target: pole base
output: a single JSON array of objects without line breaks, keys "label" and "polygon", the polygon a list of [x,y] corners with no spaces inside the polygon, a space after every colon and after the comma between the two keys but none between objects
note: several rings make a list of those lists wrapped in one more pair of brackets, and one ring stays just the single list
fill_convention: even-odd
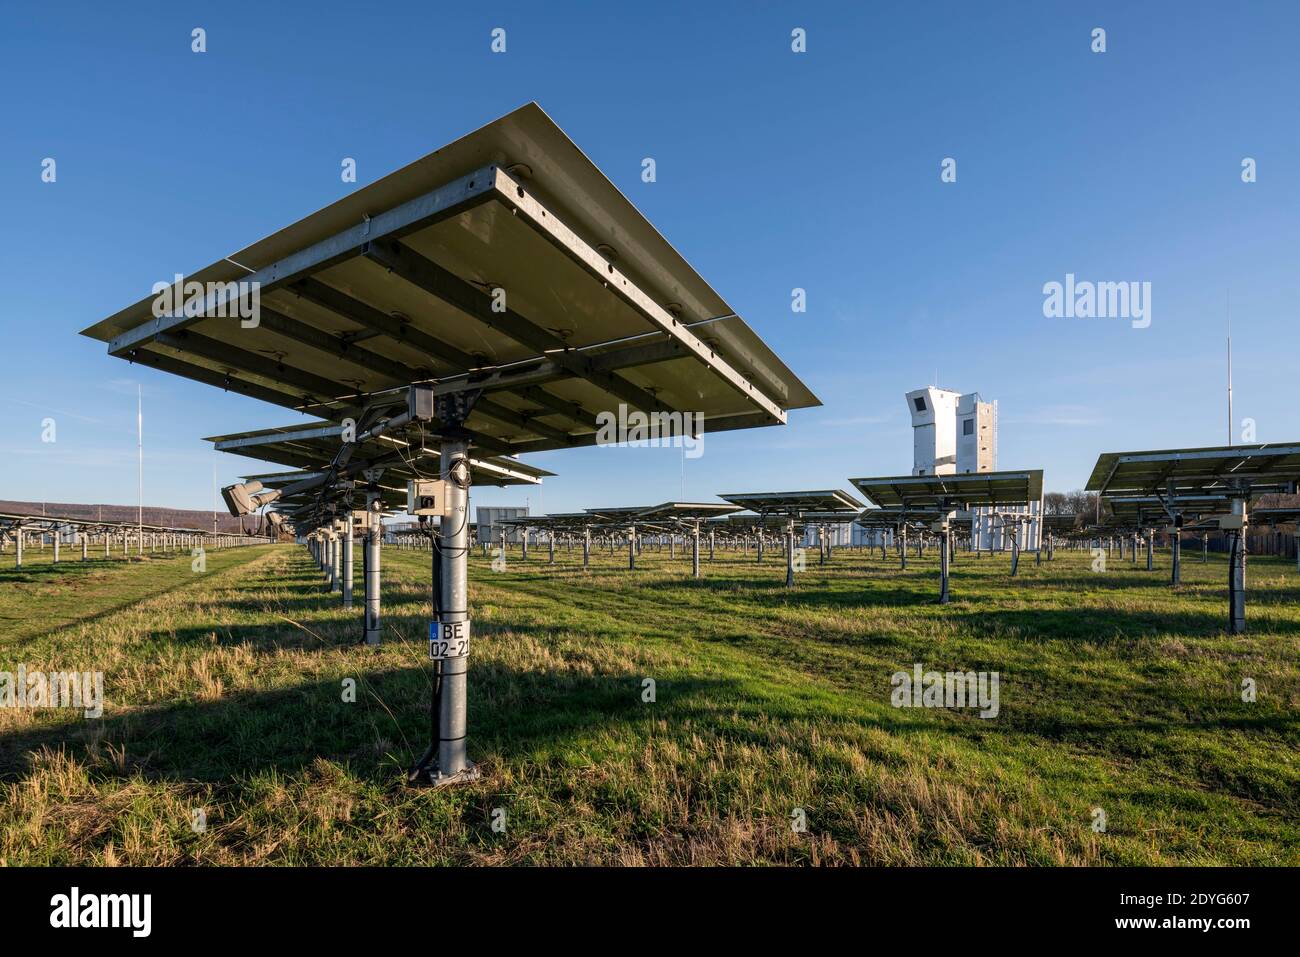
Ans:
[{"label": "pole base", "polygon": [[439,789],[458,785],[475,783],[481,779],[481,774],[474,762],[467,762],[467,767],[456,773],[443,775],[434,764],[423,767],[418,766],[409,772],[407,780],[408,785],[416,787],[430,787],[434,789]]}]

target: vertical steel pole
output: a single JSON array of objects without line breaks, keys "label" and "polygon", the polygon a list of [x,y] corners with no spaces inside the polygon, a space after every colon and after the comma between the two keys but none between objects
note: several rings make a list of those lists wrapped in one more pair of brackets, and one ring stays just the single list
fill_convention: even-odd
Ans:
[{"label": "vertical steel pole", "polygon": [[583,538],[583,565],[584,569],[589,567],[590,561],[591,539],[591,532],[589,527],[584,527]]},{"label": "vertical steel pole", "polygon": [[352,517],[350,513],[346,519],[346,530],[343,545],[342,564],[343,568],[342,587],[342,604],[345,609],[351,609],[353,605],[354,571],[354,533]]},{"label": "vertical steel pole", "polygon": [[693,577],[697,579],[701,577],[700,558],[700,533],[699,522],[696,521],[693,528],[692,541],[692,571]]},{"label": "vertical steel pole", "polygon": [[1232,531],[1229,558],[1229,634],[1244,634],[1246,629],[1245,614],[1245,586],[1246,502],[1242,497],[1232,499],[1232,515],[1239,520],[1240,527]]},{"label": "vertical steel pole", "polygon": [[941,586],[939,604],[946,604],[950,602],[949,589],[950,559],[949,543],[950,539],[950,530],[945,526],[940,532],[940,568]]},{"label": "vertical steel pole", "polygon": [[788,521],[786,537],[786,562],[787,566],[786,585],[789,589],[794,587],[794,549],[795,541],[794,520],[792,516]]},{"label": "vertical steel pole", "polygon": [[1181,530],[1175,527],[1172,538],[1172,585],[1176,586],[1181,583]]},{"label": "vertical steel pole", "polygon": [[635,526],[630,526],[628,530],[629,570],[635,570],[636,546],[636,531]]},{"label": "vertical steel pole", "polygon": [[[462,623],[467,630],[469,621],[467,583],[469,462],[467,441],[462,438],[444,438],[441,448],[441,476],[447,486],[447,508],[439,528],[441,592],[440,623],[444,626]],[[468,779],[478,776],[466,753],[467,715],[467,655],[441,660],[441,680],[438,755],[438,779],[445,782],[453,778]]]},{"label": "vertical steel pole", "polygon": [[365,543],[364,568],[364,602],[365,606],[364,627],[364,640],[367,645],[378,645],[380,641],[381,613],[380,592],[380,563],[382,524],[380,514],[372,510],[367,519],[368,525]]}]

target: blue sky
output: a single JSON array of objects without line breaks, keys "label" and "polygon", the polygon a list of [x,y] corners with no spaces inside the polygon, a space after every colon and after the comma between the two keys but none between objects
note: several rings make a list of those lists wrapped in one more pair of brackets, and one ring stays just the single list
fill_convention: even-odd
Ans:
[{"label": "blue sky", "polygon": [[[295,422],[294,413],[126,364],[76,332],[145,295],[154,281],[209,264],[527,101],[536,100],[826,403],[780,428],[707,436],[705,456],[685,463],[685,496],[709,500],[716,492],[847,486],[848,476],[908,472],[912,441],[902,393],[933,382],[1000,401],[1000,467],[1044,467],[1049,490],[1079,488],[1100,451],[1219,444],[1226,440],[1224,330],[1231,296],[1237,418],[1255,418],[1259,441],[1300,440],[1295,404],[1300,183],[1300,5],[1292,3],[763,3],[535,4],[232,4],[10,5],[0,16],[0,209],[0,285],[5,354],[0,362],[0,499],[135,502],[135,383],[144,383],[147,504],[210,508],[213,464],[223,485],[258,465],[212,452],[200,436]],[[537,490],[480,489],[475,504],[529,504],[535,512],[669,500],[683,495],[683,459],[679,450],[589,449],[529,457],[560,475]],[[1152,323],[1043,317],[1043,284],[1069,274],[1097,281],[1150,281]],[[358,159],[358,185],[339,181],[342,157]],[[489,52],[492,28],[507,30],[507,53]],[[792,28],[807,29],[808,52],[790,52]],[[808,312],[791,312],[791,288],[807,289]],[[190,52],[193,27],[207,30],[208,53]],[[43,158],[57,159],[57,183],[40,182]],[[939,181],[944,157],[957,159],[957,182]],[[639,179],[644,156],[656,158],[657,183]],[[1256,159],[1258,182],[1241,182],[1242,158]],[[1106,53],[1090,52],[1092,28],[1106,29]],[[41,442],[44,418],[56,420],[57,442]]]}]

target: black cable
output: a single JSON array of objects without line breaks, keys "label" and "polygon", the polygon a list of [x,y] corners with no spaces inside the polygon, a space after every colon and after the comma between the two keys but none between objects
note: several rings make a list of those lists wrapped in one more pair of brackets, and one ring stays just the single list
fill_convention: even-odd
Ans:
[{"label": "black cable", "polygon": [[[433,550],[441,554],[446,553],[454,557],[458,557],[463,554],[467,556],[473,547],[467,542],[466,546],[445,550],[440,541],[441,536],[430,536],[433,544]],[[470,487],[470,481],[468,473],[468,456],[460,460],[466,463],[465,477],[459,479],[455,477],[455,472],[449,469],[450,480],[460,489],[467,492]],[[467,495],[467,504],[461,526],[453,532],[451,537],[459,536],[462,532],[467,530],[469,522],[468,501]]]},{"label": "black cable", "polygon": [[[441,738],[440,720],[442,689],[442,661],[436,658],[431,664],[430,742],[426,750],[408,774],[408,781],[415,782],[436,762]],[[429,538],[431,543],[431,573],[432,581],[431,594],[433,621],[440,621],[443,605],[441,581],[441,552],[437,545],[438,536],[434,534],[425,516],[419,516],[420,531]]]}]

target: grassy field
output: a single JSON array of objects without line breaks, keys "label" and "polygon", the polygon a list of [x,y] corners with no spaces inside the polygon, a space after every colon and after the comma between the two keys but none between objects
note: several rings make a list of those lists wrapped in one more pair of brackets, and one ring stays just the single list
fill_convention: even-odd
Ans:
[{"label": "grassy field", "polygon": [[[1300,581],[1291,562],[1252,558],[1248,636],[1223,635],[1225,564],[1188,550],[1181,589],[1168,587],[1168,554],[1158,554],[1154,573],[1112,556],[1107,573],[1091,572],[1086,553],[1064,552],[1009,579],[1007,557],[957,557],[951,606],[935,606],[937,558],[912,559],[906,572],[874,555],[838,551],[826,570],[812,565],[787,593],[780,555],[763,564],[722,553],[697,583],[683,560],[647,550],[635,575],[624,570],[625,557],[596,553],[590,573],[563,551],[549,568],[543,548],[497,572],[478,554],[471,563],[470,752],[484,773],[477,786],[438,792],[405,788],[402,772],[427,741],[429,680],[423,640],[428,618],[428,554],[385,549],[385,644],[359,647],[359,612],[339,609],[304,550],[287,544],[209,553],[206,573],[193,573],[188,556],[52,564],[34,549],[20,573],[0,554],[0,668],[103,670],[108,704],[98,721],[70,711],[0,709],[0,859],[9,864],[541,864],[1300,864]],[[889,676],[914,667],[1000,673],[1000,714],[991,720],[970,710],[893,708]],[[1258,700],[1242,702],[1242,679],[1254,679]],[[642,701],[645,678],[655,681],[655,702]],[[343,700],[348,678],[356,683],[356,702]],[[808,827],[791,827],[800,808]]]}]

